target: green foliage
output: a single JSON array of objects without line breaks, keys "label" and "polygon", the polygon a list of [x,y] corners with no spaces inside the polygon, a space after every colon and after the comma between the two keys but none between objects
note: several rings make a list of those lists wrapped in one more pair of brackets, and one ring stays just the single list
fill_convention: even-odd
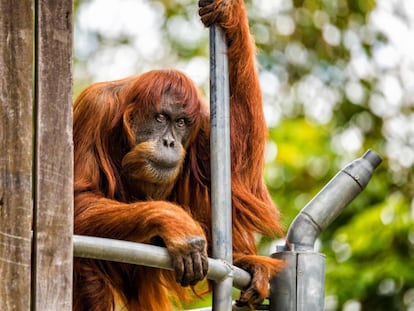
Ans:
[{"label": "green foliage", "polygon": [[[389,195],[385,200],[362,211],[345,224],[336,230],[325,249],[327,256],[327,277],[329,281],[327,289],[328,293],[335,293],[341,301],[345,301],[351,297],[362,302],[365,310],[406,310],[402,303],[406,294],[412,287],[414,280],[414,267],[412,263],[413,249],[412,244],[408,242],[412,237],[412,219],[410,209],[401,193],[396,192]],[[342,286],[348,283],[353,286]]]},{"label": "green foliage", "polygon": [[328,180],[330,173],[333,174],[332,162],[333,160],[333,154],[329,150],[329,125],[324,128],[320,128],[310,123],[301,117],[297,119],[285,120],[276,128],[270,129],[270,140],[277,145],[277,157],[268,163],[265,172],[265,176],[269,189],[274,197],[274,201],[279,205],[283,212],[283,217],[286,224],[289,224],[293,218],[310,198],[319,191],[318,187]]},{"label": "green foliage", "polygon": [[[301,100],[280,99],[282,106],[286,108],[286,101],[292,106],[279,124],[270,130],[271,143],[276,145],[277,155],[267,163],[266,179],[275,201],[279,205],[287,227],[302,207],[348,162],[361,155],[368,147],[378,151],[384,159],[367,188],[320,237],[321,252],[325,253],[327,258],[326,279],[327,310],[340,310],[352,300],[362,310],[407,310],[414,306],[413,292],[414,284],[414,232],[412,208],[413,186],[413,167],[398,167],[387,155],[386,145],[391,141],[384,133],[388,117],[375,112],[375,107],[369,101],[371,95],[378,91],[378,80],[375,76],[358,80],[365,91],[363,99],[355,105],[346,94],[345,85],[347,81],[356,77],[348,76],[345,70],[351,59],[350,49],[341,42],[337,45],[329,45],[323,38],[322,30],[316,22],[317,16],[327,18],[342,34],[352,29],[366,29],[367,16],[374,8],[373,1],[294,1],[294,7],[286,13],[295,18],[295,30],[287,38],[274,31],[276,43],[260,45],[264,70],[287,74],[286,82],[291,90],[298,91],[297,86],[306,75],[314,75],[341,95],[328,122],[316,122],[305,112]],[[287,61],[286,50],[296,41],[304,48],[308,56],[307,62],[297,64]],[[364,55],[369,59],[372,55],[375,44],[387,41],[382,33],[369,29],[370,39],[362,43]],[[361,145],[354,150],[347,149],[347,141],[342,141],[344,133],[354,128],[359,130]],[[401,114],[412,115],[412,108],[408,111],[401,107]],[[285,51],[284,55],[273,50]]]}]

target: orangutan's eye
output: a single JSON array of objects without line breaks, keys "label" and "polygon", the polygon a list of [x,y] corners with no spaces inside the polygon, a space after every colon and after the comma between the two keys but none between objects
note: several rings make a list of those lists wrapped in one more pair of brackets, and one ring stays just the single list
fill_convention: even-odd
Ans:
[{"label": "orangutan's eye", "polygon": [[181,127],[179,128],[186,126],[186,120],[183,118],[179,118],[181,119],[177,119],[176,122],[177,127]]},{"label": "orangutan's eye", "polygon": [[155,117],[156,121],[160,123],[164,123],[166,121],[166,117],[165,115],[160,113],[161,114],[157,114]]}]

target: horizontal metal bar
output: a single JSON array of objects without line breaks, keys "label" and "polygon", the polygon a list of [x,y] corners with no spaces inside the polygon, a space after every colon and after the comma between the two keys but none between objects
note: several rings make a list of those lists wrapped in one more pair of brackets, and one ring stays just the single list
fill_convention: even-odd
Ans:
[{"label": "horizontal metal bar", "polygon": [[[165,248],[147,244],[103,238],[77,235],[73,235],[74,256],[78,257],[105,260],[132,264],[141,265],[169,270],[173,270],[171,262],[171,258],[168,252]],[[251,278],[249,273],[239,268],[220,260],[208,258],[209,266],[207,277],[209,280],[219,281],[229,276],[233,277],[233,286],[239,289],[244,289],[249,285]]]}]

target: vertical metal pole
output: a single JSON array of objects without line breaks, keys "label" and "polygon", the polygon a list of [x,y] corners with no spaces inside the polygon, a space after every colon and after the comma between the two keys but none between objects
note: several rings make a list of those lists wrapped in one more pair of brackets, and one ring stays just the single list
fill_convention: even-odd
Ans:
[{"label": "vertical metal pole", "polygon": [[[224,33],[220,27],[214,25],[210,27],[210,103],[211,125],[211,188],[212,220],[212,245],[213,257],[227,262],[232,264],[232,223],[231,190],[230,147],[230,127],[228,65],[227,51]],[[220,281],[215,281],[213,289],[213,311],[226,311],[231,310],[232,300],[232,284],[233,278],[229,276]]]}]

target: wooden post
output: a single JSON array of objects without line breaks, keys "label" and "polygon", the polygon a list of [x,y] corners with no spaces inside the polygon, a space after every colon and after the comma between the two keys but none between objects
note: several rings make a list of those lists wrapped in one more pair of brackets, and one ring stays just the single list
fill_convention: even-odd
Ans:
[{"label": "wooden post", "polygon": [[33,17],[31,0],[14,1],[10,0],[0,0],[0,66],[1,70],[0,81],[0,276],[0,310],[5,311],[14,310],[18,311],[30,309],[31,251],[32,199],[32,86],[33,33],[32,26]]},{"label": "wooden post", "polygon": [[36,17],[35,24],[36,35],[35,72],[35,151],[34,228],[33,277],[33,302],[32,309],[40,311],[49,310],[67,311],[72,310],[72,270],[73,254],[72,245],[73,223],[73,154],[72,129],[72,1],[41,0],[35,2]]}]

